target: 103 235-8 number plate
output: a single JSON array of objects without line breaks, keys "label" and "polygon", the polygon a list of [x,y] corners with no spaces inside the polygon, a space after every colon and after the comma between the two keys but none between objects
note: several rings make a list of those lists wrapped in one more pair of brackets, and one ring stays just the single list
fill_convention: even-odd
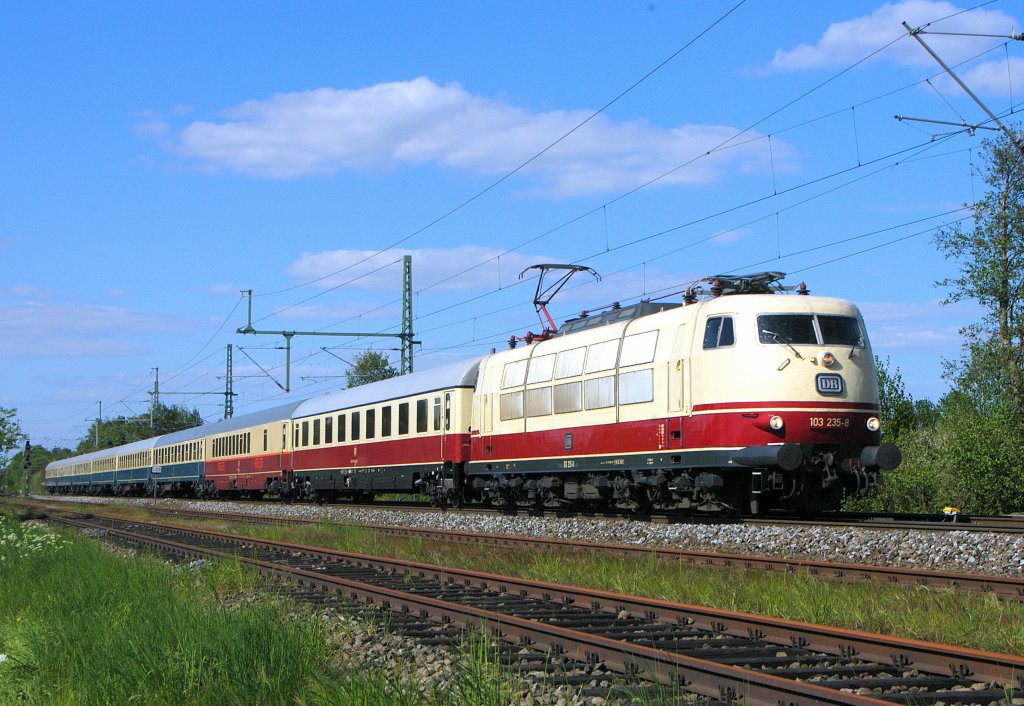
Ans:
[{"label": "103 235-8 number plate", "polygon": [[851,421],[849,417],[833,416],[824,417],[822,416],[815,417],[809,417],[809,424],[812,429],[846,429],[851,427]]}]

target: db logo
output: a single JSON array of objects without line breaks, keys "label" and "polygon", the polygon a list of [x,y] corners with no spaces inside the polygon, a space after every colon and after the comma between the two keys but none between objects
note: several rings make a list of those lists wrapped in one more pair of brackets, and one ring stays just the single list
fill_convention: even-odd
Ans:
[{"label": "db logo", "polygon": [[843,394],[845,390],[844,381],[841,375],[832,373],[821,373],[816,376],[816,387],[818,392],[823,395],[839,395]]}]

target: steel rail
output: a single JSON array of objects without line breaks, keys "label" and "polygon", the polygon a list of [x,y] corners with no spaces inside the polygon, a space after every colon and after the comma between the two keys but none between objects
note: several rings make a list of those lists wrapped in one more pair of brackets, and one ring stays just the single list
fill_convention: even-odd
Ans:
[{"label": "steel rail", "polygon": [[917,669],[934,674],[968,677],[981,681],[1009,684],[1024,677],[1024,657],[978,650],[768,617],[584,588],[566,586],[417,562],[392,559],[229,534],[207,532],[177,527],[167,527],[172,530],[196,537],[213,537],[250,546],[301,553],[325,560],[342,561],[399,574],[409,573],[446,583],[485,586],[503,593],[513,593],[549,601],[591,605],[592,610],[648,616],[669,624],[686,623],[695,627],[743,637],[755,636],[778,645],[797,644],[812,650],[839,656],[851,656],[895,666],[913,665]]},{"label": "steel rail", "polygon": [[[198,547],[168,539],[112,528],[81,520],[59,517],[58,522],[81,528],[100,527],[131,542],[142,543],[181,555],[238,559],[256,568],[265,575],[289,576],[301,584],[339,592],[356,602],[375,603],[392,610],[430,615],[443,621],[465,626],[480,626],[498,633],[505,639],[513,638],[524,644],[535,645],[584,661],[600,660],[614,670],[629,674],[642,672],[660,683],[680,686],[699,695],[726,699],[743,698],[747,703],[774,706],[783,703],[793,706],[817,704],[843,706],[878,705],[890,702],[737,667],[731,666],[505,614],[378,586],[208,548]],[[298,550],[299,544],[252,542],[250,538],[191,531],[187,534],[240,540],[244,543]],[[321,551],[303,548],[308,553],[321,557]]]},{"label": "steel rail", "polygon": [[[807,559],[745,555],[666,547],[629,545],[564,540],[552,538],[401,527],[371,524],[339,523],[332,524],[365,528],[388,536],[506,547],[525,547],[566,552],[577,551],[601,552],[635,558],[656,558],[661,561],[682,563],[699,568],[725,568],[766,571],[836,581],[862,581],[890,586],[899,585],[954,590],[983,595],[989,594],[1007,600],[1024,601],[1024,579],[986,574],[975,574],[862,564],[854,564]],[[234,513],[179,509],[157,509],[159,514],[197,518],[273,524],[310,525],[324,522],[307,518],[271,517]]]},{"label": "steel rail", "polygon": [[[763,517],[747,516],[722,517],[711,515],[694,515],[683,512],[661,511],[640,515],[622,509],[566,508],[498,507],[479,505],[464,505],[460,507],[437,507],[426,502],[408,501],[349,502],[331,503],[330,507],[340,508],[357,507],[385,511],[445,513],[472,513],[504,516],[555,517],[561,518],[574,517],[611,520],[624,519],[662,524],[744,524],[758,526],[792,526],[852,528],[888,530],[912,530],[945,532],[966,531],[1017,534],[1024,533],[1024,515],[986,516],[957,515],[952,517],[941,514],[887,513],[828,513],[812,519],[771,515]],[[264,505],[268,502],[245,499],[221,499],[214,502],[225,502],[241,505]],[[76,496],[60,496],[73,503]],[[116,503],[118,496],[106,498]]]}]

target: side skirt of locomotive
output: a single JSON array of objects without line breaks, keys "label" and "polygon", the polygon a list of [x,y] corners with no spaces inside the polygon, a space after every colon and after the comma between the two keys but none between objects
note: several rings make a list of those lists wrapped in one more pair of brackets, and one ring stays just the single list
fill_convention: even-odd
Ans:
[{"label": "side skirt of locomotive", "polygon": [[642,454],[563,458],[549,458],[469,463],[466,470],[465,497],[507,507],[570,507],[581,505],[612,507],[644,513],[656,509],[727,513],[749,512],[758,514],[774,507],[809,513],[838,508],[843,498],[881,482],[880,469],[894,468],[899,462],[899,451],[893,446],[854,449],[831,446],[802,446],[795,443],[766,446]]}]

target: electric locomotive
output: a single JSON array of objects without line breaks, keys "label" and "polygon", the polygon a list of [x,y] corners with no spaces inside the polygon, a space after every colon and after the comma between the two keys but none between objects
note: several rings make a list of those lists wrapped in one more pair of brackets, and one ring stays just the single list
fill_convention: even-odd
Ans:
[{"label": "electric locomotive", "polygon": [[468,494],[498,503],[555,506],[589,502],[647,511],[651,508],[760,513],[774,506],[809,513],[838,508],[843,497],[880,481],[880,469],[896,468],[901,458],[896,446],[879,444],[878,393],[872,352],[861,315],[852,302],[811,296],[805,286],[792,296],[778,283],[783,273],[762,273],[743,277],[709,277],[706,292],[691,288],[682,304],[641,303],[570,321],[554,336],[528,346],[494,354],[481,362],[474,407],[471,461],[467,464]]}]

